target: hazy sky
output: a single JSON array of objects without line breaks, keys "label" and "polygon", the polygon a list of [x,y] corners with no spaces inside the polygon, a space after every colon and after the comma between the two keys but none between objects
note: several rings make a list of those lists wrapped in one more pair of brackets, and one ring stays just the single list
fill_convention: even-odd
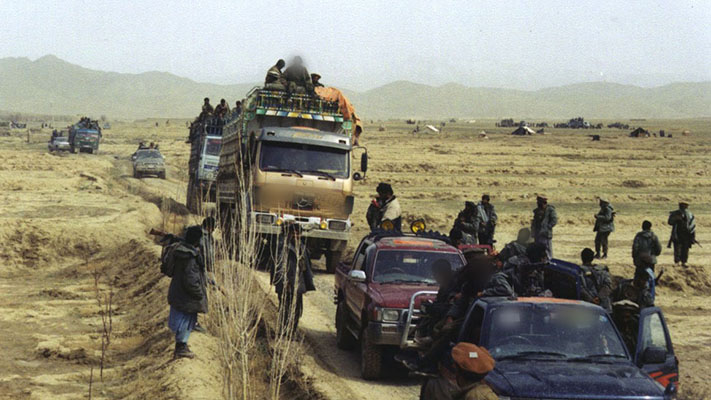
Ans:
[{"label": "hazy sky", "polygon": [[324,82],[361,90],[400,79],[437,84],[454,81],[468,85],[510,87],[530,89],[582,81],[602,80],[648,86],[683,80],[711,80],[711,1],[567,1],[489,1],[453,2],[437,0],[415,1],[333,1],[311,2],[275,1],[146,1],[0,0],[0,57],[39,57],[49,53],[87,68],[124,72],[166,71],[201,81],[236,83],[261,81],[267,68],[279,58],[301,53],[312,71],[320,72]]}]

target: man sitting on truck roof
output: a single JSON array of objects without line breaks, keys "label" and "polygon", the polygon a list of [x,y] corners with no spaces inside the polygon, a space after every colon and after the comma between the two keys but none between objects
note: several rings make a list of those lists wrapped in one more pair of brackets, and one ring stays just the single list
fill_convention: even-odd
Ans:
[{"label": "man sitting on truck roof", "polygon": [[295,56],[291,64],[284,72],[284,77],[286,78],[288,85],[287,89],[289,93],[305,93],[310,95],[314,95],[314,86],[311,77],[303,63],[301,56]]},{"label": "man sitting on truck roof", "polygon": [[325,86],[321,83],[320,82],[321,75],[320,75],[317,73],[311,73],[311,80],[314,87],[323,87]]},{"label": "man sitting on truck roof", "polygon": [[211,104],[210,103],[210,99],[207,97],[204,98],[204,103],[202,107],[202,111],[198,117],[198,121],[204,121],[210,116],[211,116],[214,110]]},{"label": "man sitting on truck roof", "polygon": [[285,65],[285,61],[283,59],[279,59],[276,64],[269,69],[265,78],[265,89],[282,90],[286,90],[287,83],[282,72],[282,67],[283,69]]},{"label": "man sitting on truck roof", "polygon": [[228,105],[225,99],[221,99],[219,104],[215,107],[214,114],[217,118],[219,118],[223,119],[226,117],[230,110]]}]

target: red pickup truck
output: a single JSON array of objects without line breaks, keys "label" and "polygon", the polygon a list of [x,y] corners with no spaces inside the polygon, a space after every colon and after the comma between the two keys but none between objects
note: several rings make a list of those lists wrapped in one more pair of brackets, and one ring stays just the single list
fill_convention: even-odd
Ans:
[{"label": "red pickup truck", "polygon": [[414,294],[421,291],[430,292],[428,297],[433,298],[438,288],[432,273],[432,266],[437,260],[446,259],[455,271],[465,264],[463,253],[436,235],[407,235],[389,232],[371,234],[362,239],[351,262],[342,262],[335,271],[335,288],[337,344],[340,349],[352,350],[360,343],[361,359],[361,374],[364,379],[376,379],[382,377],[385,358],[401,345],[401,339],[405,331],[411,334],[410,329],[415,326],[418,319],[420,301],[425,300],[427,296],[416,296],[413,315],[409,318],[407,312]]}]

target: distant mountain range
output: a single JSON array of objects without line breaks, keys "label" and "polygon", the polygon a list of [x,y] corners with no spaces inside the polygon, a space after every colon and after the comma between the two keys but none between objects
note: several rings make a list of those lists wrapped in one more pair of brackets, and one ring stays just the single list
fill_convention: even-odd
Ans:
[{"label": "distant mountain range", "polygon": [[[532,91],[493,88],[469,87],[452,83],[436,87],[404,81],[398,81],[363,92],[346,91],[361,116],[368,119],[409,118],[498,118],[511,117],[515,119],[584,117],[589,118],[666,118],[711,117],[711,82],[685,82],[650,88],[600,82],[575,84]],[[232,104],[256,84],[221,85],[197,82],[164,72],[149,72],[138,74],[128,74],[90,70],[64,61],[52,55],[32,61],[26,58],[0,58],[0,110],[44,114],[83,114],[95,117],[106,114],[109,118],[182,117],[193,117],[199,112],[203,97],[210,97],[214,105],[223,97]]]}]

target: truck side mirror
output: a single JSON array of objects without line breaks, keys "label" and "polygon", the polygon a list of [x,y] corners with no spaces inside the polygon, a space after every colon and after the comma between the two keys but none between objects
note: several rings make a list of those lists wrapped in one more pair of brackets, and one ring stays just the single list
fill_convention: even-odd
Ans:
[{"label": "truck side mirror", "polygon": [[665,398],[674,399],[675,399],[677,394],[678,390],[677,386],[672,382],[671,382],[666,386],[665,390],[664,395],[665,393]]},{"label": "truck side mirror", "polygon": [[351,281],[360,283],[361,282],[365,282],[366,278],[366,275],[364,271],[360,270],[353,270],[349,272],[348,277]]},{"label": "truck side mirror", "polygon": [[650,346],[643,351],[642,358],[642,365],[655,364],[661,364],[665,363],[667,355],[667,351],[665,348],[654,346]]},{"label": "truck side mirror", "polygon": [[365,174],[367,172],[368,166],[368,157],[367,152],[361,155],[360,167],[361,171]]}]

